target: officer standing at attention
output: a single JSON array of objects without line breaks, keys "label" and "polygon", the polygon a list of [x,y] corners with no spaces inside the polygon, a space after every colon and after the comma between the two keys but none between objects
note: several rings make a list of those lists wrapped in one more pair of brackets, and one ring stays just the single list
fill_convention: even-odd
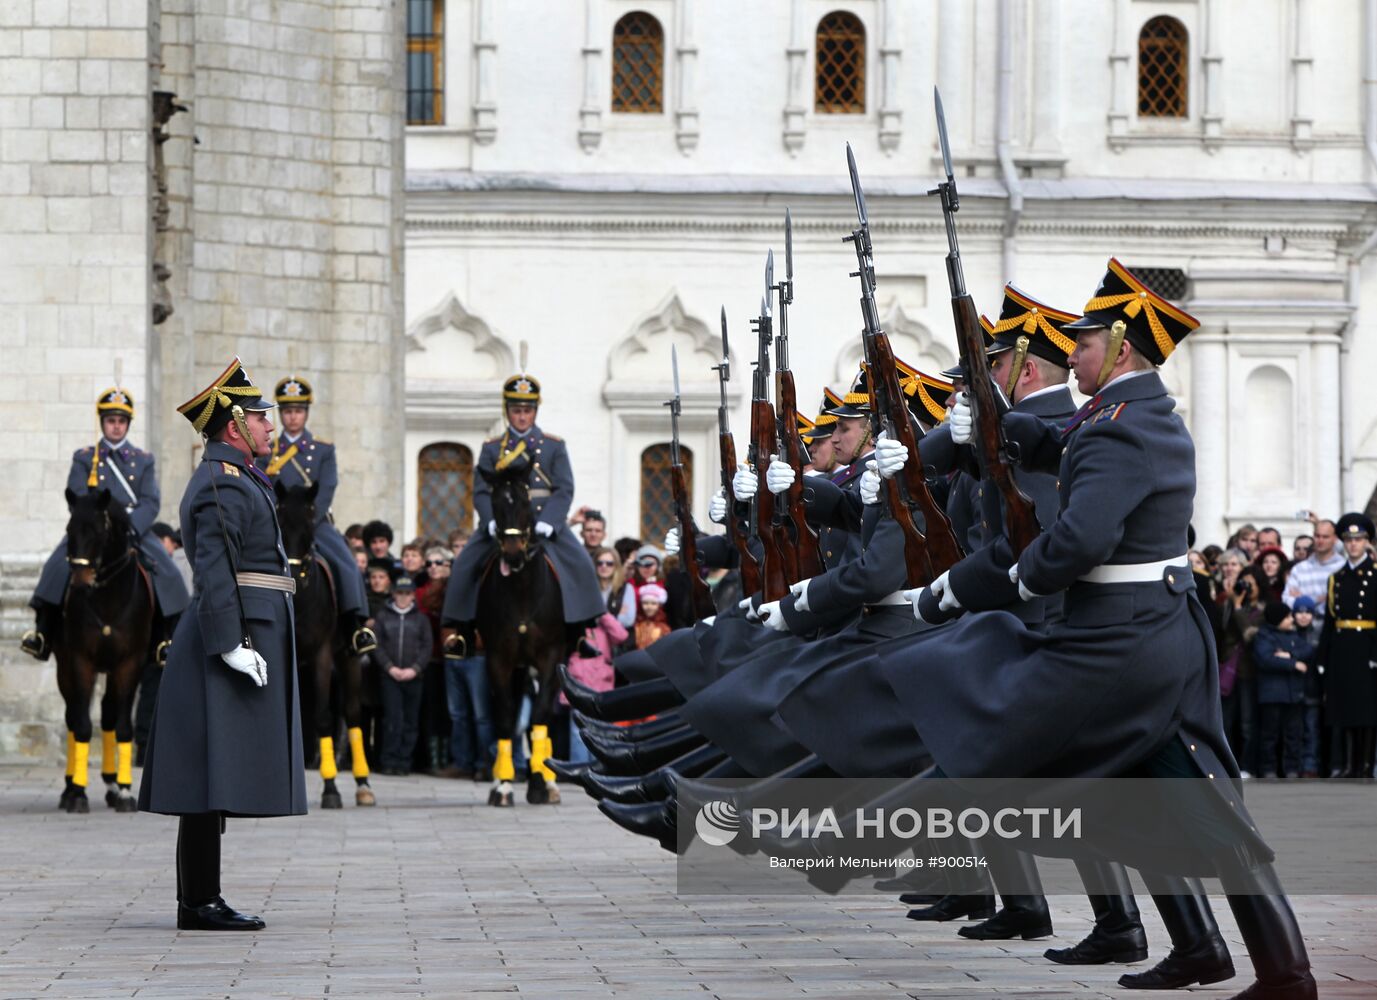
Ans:
[{"label": "officer standing at attention", "polygon": [[1344,547],[1347,562],[1329,577],[1325,618],[1315,659],[1324,675],[1328,723],[1343,733],[1343,762],[1335,761],[1336,778],[1372,778],[1374,767],[1374,738],[1377,728],[1377,670],[1371,669],[1377,658],[1377,571],[1368,550],[1375,529],[1372,521],[1362,513],[1346,513],[1336,525],[1336,532]]},{"label": "officer standing at attention", "polygon": [[226,817],[264,817],[306,814],[302,735],[294,653],[292,594],[295,588],[281,540],[272,485],[253,461],[270,453],[273,427],[266,414],[271,409],[236,358],[206,390],[178,408],[207,442],[201,460],[189,482],[179,510],[184,546],[193,570],[197,592],[174,637],[159,692],[139,797],[140,810],[181,817],[177,841],[178,928],[185,930],[260,930],[263,920],[234,911],[220,895],[220,841]]},{"label": "officer standing at attention", "polygon": [[286,488],[319,486],[315,504],[318,515],[314,538],[316,549],[328,565],[335,582],[340,612],[352,625],[351,653],[361,655],[376,649],[376,638],[366,624],[369,609],[363,580],[349,546],[334,524],[330,509],[339,481],[334,444],[314,436],[306,426],[314,396],[312,387],[306,379],[293,375],[279,381],[274,389],[283,431],[273,442],[271,454],[255,461],[273,483],[280,482]]},{"label": "officer standing at attention", "polygon": [[565,621],[580,630],[606,612],[593,567],[581,542],[566,525],[574,491],[574,479],[564,440],[543,431],[535,422],[541,398],[539,381],[525,372],[506,379],[502,392],[507,425],[502,435],[484,442],[474,479],[473,500],[480,527],[455,560],[445,598],[441,625],[459,630],[446,644],[447,655],[463,655],[471,640],[483,570],[497,550],[489,478],[510,468],[526,470],[536,535],[542,540],[559,578]]},{"label": "officer standing at attention", "polygon": [[[165,659],[166,647],[181,612],[186,608],[190,598],[181,576],[161,542],[150,530],[157,520],[161,501],[153,455],[130,445],[127,436],[134,414],[134,399],[128,391],[115,386],[102,392],[95,403],[102,436],[98,444],[75,451],[66,487],[70,493],[79,495],[106,489],[114,501],[124,506],[138,538],[141,560],[152,576],[161,622],[154,634],[161,638],[156,654],[159,664]],[[69,578],[65,537],[45,564],[30,604],[36,611],[35,627],[21,638],[21,649],[41,661],[48,660],[61,618],[61,611]]]}]

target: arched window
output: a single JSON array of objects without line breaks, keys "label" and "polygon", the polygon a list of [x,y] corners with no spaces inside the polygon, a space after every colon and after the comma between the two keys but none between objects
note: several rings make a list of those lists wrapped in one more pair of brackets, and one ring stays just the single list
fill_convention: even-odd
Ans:
[{"label": "arched window", "polygon": [[455,528],[471,528],[473,520],[472,486],[473,480],[473,455],[469,448],[459,443],[443,442],[429,445],[420,452],[418,463],[418,534],[424,537],[443,538]]},{"label": "arched window", "polygon": [[1139,36],[1138,87],[1138,113],[1140,117],[1186,118],[1188,111],[1188,34],[1181,22],[1169,16],[1159,16],[1146,21]]},{"label": "arched window", "polygon": [[[640,536],[645,541],[659,545],[667,531],[677,525],[673,501],[671,446],[666,442],[647,447],[641,454],[640,492],[641,496]],[[691,450],[680,445],[680,457],[689,494],[690,507],[692,502],[693,458]]]},{"label": "arched window", "polygon": [[859,18],[849,12],[835,11],[821,18],[816,34],[815,112],[832,114],[860,114],[865,112],[865,29]]},{"label": "arched window", "polygon": [[407,0],[407,123],[413,125],[427,125],[444,124],[443,96],[443,46],[444,0]]},{"label": "arched window", "polygon": [[648,13],[636,11],[625,15],[616,22],[613,33],[612,111],[623,113],[661,113],[664,109],[664,39],[662,27],[657,19]]}]

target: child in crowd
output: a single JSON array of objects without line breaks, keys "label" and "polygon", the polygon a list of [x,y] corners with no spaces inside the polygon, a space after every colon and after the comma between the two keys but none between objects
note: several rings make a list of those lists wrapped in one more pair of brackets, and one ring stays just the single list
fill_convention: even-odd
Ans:
[{"label": "child in crowd", "polygon": [[432,651],[433,639],[430,624],[425,615],[415,608],[415,582],[403,574],[393,585],[391,599],[378,614],[374,628],[379,643],[371,655],[380,669],[383,716],[383,746],[380,771],[384,774],[403,775],[408,773],[417,738],[422,685],[421,676]]},{"label": "child in crowd", "polygon": [[644,649],[665,635],[669,634],[671,630],[663,605],[667,599],[667,593],[664,587],[657,583],[646,583],[640,586],[638,594],[641,609],[635,626],[636,648]]},{"label": "child in crowd", "polygon": [[1297,631],[1292,610],[1283,603],[1275,600],[1267,603],[1264,612],[1264,622],[1253,640],[1258,702],[1261,716],[1260,778],[1277,777],[1278,746],[1279,736],[1281,744],[1282,774],[1289,778],[1298,778],[1301,773],[1306,674],[1310,672],[1314,657],[1314,646]]},{"label": "child in crowd", "polygon": [[389,599],[392,589],[392,566],[390,561],[371,559],[368,564],[367,576],[368,588],[367,596],[369,608],[370,626]]},{"label": "child in crowd", "polygon": [[[1304,673],[1304,697],[1301,763],[1301,775],[1305,778],[1318,778],[1320,773],[1320,756],[1321,708],[1323,699],[1322,674],[1318,669],[1310,669]],[[1314,625],[1315,602],[1313,598],[1304,595],[1295,599],[1291,609],[1297,635],[1306,643],[1315,647],[1318,643],[1318,628]]]}]

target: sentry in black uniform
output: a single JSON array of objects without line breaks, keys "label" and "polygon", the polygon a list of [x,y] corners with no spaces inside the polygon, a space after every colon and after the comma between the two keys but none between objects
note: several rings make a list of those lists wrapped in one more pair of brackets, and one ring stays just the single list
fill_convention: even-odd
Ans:
[{"label": "sentry in black uniform", "polygon": [[225,817],[264,817],[306,814],[303,747],[293,639],[293,580],[283,551],[272,488],[252,460],[268,453],[273,425],[261,415],[273,406],[250,381],[237,358],[209,387],[178,409],[207,440],[202,459],[186,489],[180,509],[184,546],[194,574],[195,595],[175,634],[159,692],[139,797],[140,810],[181,816],[177,850],[179,929],[259,930],[263,920],[235,912],[220,896],[220,840]]},{"label": "sentry in black uniform", "polygon": [[1343,763],[1336,766],[1339,778],[1371,778],[1374,770],[1374,739],[1377,728],[1377,568],[1368,550],[1374,531],[1373,522],[1362,513],[1349,513],[1339,520],[1336,530],[1345,547],[1348,562],[1329,578],[1326,612],[1316,657],[1319,669],[1323,671],[1327,722],[1343,732]]}]

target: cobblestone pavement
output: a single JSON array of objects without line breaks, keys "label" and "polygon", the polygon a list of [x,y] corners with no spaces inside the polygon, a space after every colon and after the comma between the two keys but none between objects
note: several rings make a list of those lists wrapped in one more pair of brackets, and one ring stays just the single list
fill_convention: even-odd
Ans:
[{"label": "cobblestone pavement", "polygon": [[[893,900],[880,897],[676,897],[674,860],[649,841],[624,834],[605,821],[582,793],[571,790],[562,806],[491,810],[480,785],[422,777],[374,779],[380,806],[268,821],[232,821],[224,844],[225,894],[234,906],[264,915],[269,929],[257,934],[185,933],[174,928],[173,819],[115,814],[95,800],[88,817],[57,812],[61,772],[50,767],[0,767],[0,997],[528,997],[748,998],[912,996],[931,1000],[990,997],[1149,997],[1114,985],[1124,966],[1072,970],[1042,960],[1045,947],[1072,943],[1089,929],[1084,899],[1054,897],[1055,940],[993,944],[959,940],[952,925],[915,925]],[[1325,998],[1377,998],[1377,901],[1372,897],[1303,897],[1295,900]],[[1233,982],[1191,993],[1191,997],[1228,997],[1250,981],[1245,958],[1225,904],[1215,906],[1241,971]],[[1145,913],[1154,959],[1163,955],[1165,935],[1154,913]]]}]

